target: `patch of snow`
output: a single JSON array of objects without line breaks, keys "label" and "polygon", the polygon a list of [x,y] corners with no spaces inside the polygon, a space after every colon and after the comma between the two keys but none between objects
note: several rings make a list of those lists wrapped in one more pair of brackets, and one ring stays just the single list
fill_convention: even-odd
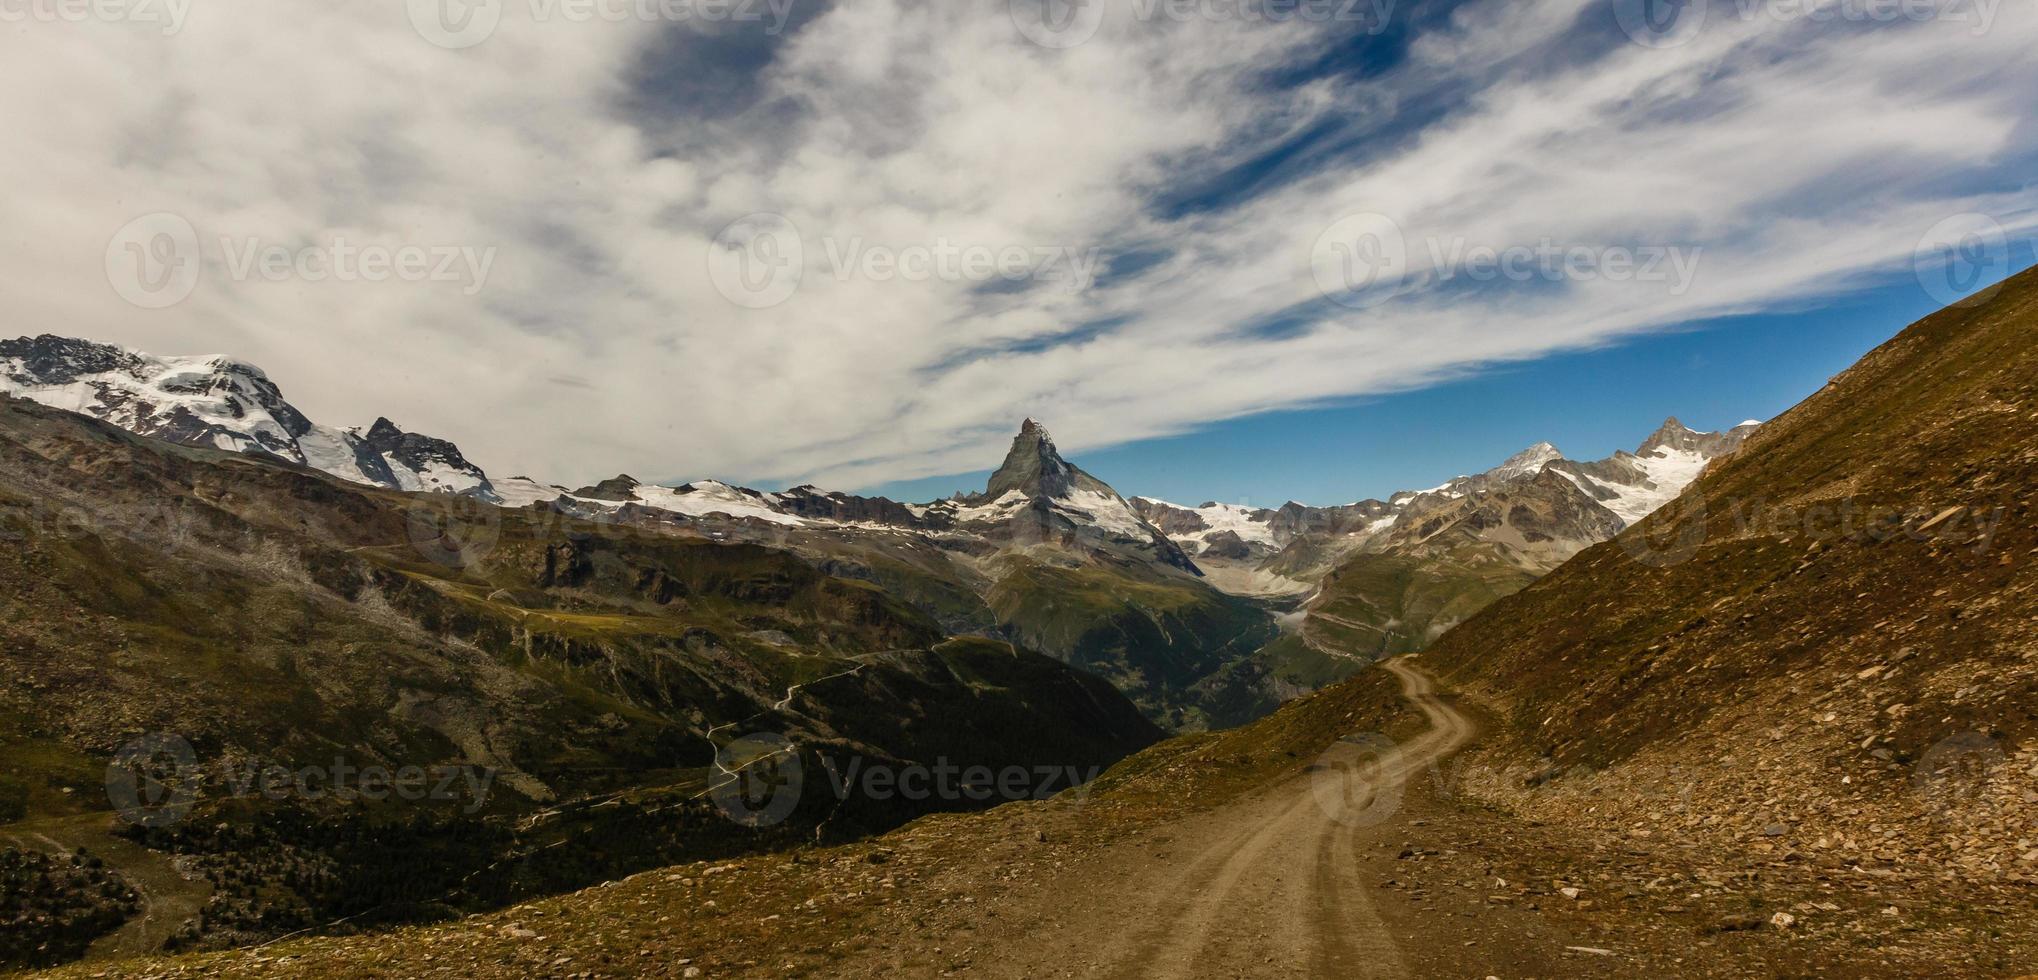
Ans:
[{"label": "patch of snow", "polygon": [[1024,507],[1030,502],[1030,498],[1023,492],[1015,489],[1010,491],[991,503],[974,507],[956,507],[955,518],[958,523],[971,523],[994,522],[1009,519],[1013,513]]},{"label": "patch of snow", "polygon": [[357,452],[359,440],[344,430],[316,424],[312,429],[297,440],[306,465],[353,483],[372,485],[380,485],[361,469]]},{"label": "patch of snow", "polygon": [[1207,545],[1208,538],[1227,531],[1237,534],[1244,542],[1265,544],[1270,547],[1278,547],[1271,524],[1267,521],[1254,519],[1262,513],[1259,509],[1237,504],[1218,504],[1197,508],[1184,507],[1151,498],[1137,498],[1152,504],[1197,514],[1206,526],[1203,530],[1171,535],[1171,539],[1193,553],[1200,553]]},{"label": "patch of snow", "polygon": [[1115,533],[1133,537],[1146,537],[1149,533],[1148,527],[1126,503],[1115,495],[1090,490],[1076,489],[1068,497],[1053,499],[1054,507],[1093,525]]},{"label": "patch of snow", "polygon": [[805,526],[808,522],[800,518],[780,512],[772,507],[769,498],[761,499],[732,486],[713,481],[705,481],[680,488],[640,485],[635,492],[636,500],[644,506],[690,516],[720,515],[732,518],[750,518],[787,526]]},{"label": "patch of snow", "polygon": [[1660,447],[1648,455],[1629,458],[1647,476],[1646,484],[1629,485],[1587,477],[1591,484],[1614,494],[1613,499],[1600,501],[1603,505],[1631,526],[1675,499],[1701,474],[1710,460],[1699,452]]},{"label": "patch of snow", "polygon": [[520,476],[501,481],[491,481],[502,506],[510,508],[523,508],[535,503],[552,501],[566,495],[566,491],[561,487],[545,485],[526,477]]}]

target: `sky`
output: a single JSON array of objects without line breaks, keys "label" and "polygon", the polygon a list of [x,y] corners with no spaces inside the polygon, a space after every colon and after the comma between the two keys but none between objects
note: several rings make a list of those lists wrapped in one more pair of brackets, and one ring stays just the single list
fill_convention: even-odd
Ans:
[{"label": "sky", "polygon": [[2,1],[0,296],[19,333],[66,333],[162,354],[227,353],[262,366],[314,420],[362,425],[380,416],[457,443],[484,468],[578,486],[612,475],[948,493],[997,463],[1021,417],[1043,418],[1067,453],[1126,492],[1182,499],[1333,503],[1434,483],[1545,438],[1586,459],[1635,445],[1668,413],[1704,428],[1776,414],[1908,321],[2028,262],[2037,216],[2038,7],[1995,0],[1829,0],[1815,7],[1754,0],[1394,0],[1266,5],[1255,0],[922,0],[426,0],[366,4]]}]

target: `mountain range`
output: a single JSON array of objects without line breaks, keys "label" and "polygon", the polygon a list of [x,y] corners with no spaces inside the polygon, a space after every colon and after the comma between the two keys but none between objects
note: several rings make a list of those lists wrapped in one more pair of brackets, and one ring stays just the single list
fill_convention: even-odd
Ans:
[{"label": "mountain range", "polygon": [[[0,392],[107,421],[137,434],[305,467],[356,485],[443,494],[612,524],[675,529],[797,553],[834,574],[875,583],[933,618],[951,633],[1009,639],[1109,679],[1164,727],[1180,730],[1238,724],[1357,668],[1349,654],[1324,655],[1324,636],[1337,633],[1340,649],[1373,649],[1378,656],[1417,648],[1450,626],[1651,512],[1758,428],[1752,421],[1726,433],[1696,433],[1672,418],[1634,452],[1578,463],[1542,442],[1490,469],[1431,488],[1340,506],[1255,509],[1212,503],[1192,509],[1149,498],[1130,499],[1065,459],[1042,423],[1027,418],[983,492],[918,505],[802,486],[770,493],[713,481],[659,487],[624,474],[574,491],[523,477],[493,478],[447,440],[406,432],[385,417],[362,429],[317,424],[290,404],[264,370],[227,356],[162,357],[76,339],[45,335],[0,342]],[[1364,644],[1345,643],[1354,629],[1375,638]]]},{"label": "mountain range", "polygon": [[[1371,649],[1381,656],[1413,648],[1655,509],[1758,427],[1751,422],[1725,433],[1696,433],[1672,418],[1633,453],[1577,463],[1543,442],[1487,471],[1421,490],[1341,506],[1252,509],[1214,503],[1192,508],[1121,494],[1063,457],[1044,424],[1027,418],[984,491],[918,505],[803,486],[772,493],[711,481],[660,487],[624,474],[574,491],[523,477],[493,478],[449,441],[404,431],[385,417],[362,429],[317,424],[290,404],[264,370],[227,356],[162,357],[82,340],[45,335],[0,342],[0,392],[87,415],[142,435],[305,467],[356,485],[450,495],[606,523],[684,531],[796,553],[834,574],[874,583],[930,616],[950,633],[1011,640],[1101,676],[1127,693],[1155,721],[1176,731],[1238,724],[1359,667],[1349,654],[1324,655],[1325,635],[1336,634],[1340,650]],[[1345,643],[1354,630],[1375,638],[1364,644]]]},{"label": "mountain range", "polygon": [[[1405,537],[1401,552],[1359,541],[1283,639],[1366,660],[1378,646],[1347,625],[1348,585],[1385,565],[1480,549],[1496,564],[1535,554],[1524,530],[1558,518],[1510,511],[1570,499],[1590,519],[1625,526],[1403,658],[1301,697],[1233,730],[1168,739],[1119,762],[1084,795],[914,823],[851,846],[673,867],[478,918],[406,929],[400,942],[433,951],[435,976],[527,976],[534,962],[610,963],[681,958],[704,974],[817,971],[837,975],[1085,973],[1104,963],[1189,977],[1218,959],[1247,976],[1286,949],[1238,942],[1240,927],[1294,941],[1293,972],[1334,977],[1352,962],[1421,975],[1723,975],[2009,976],[2023,973],[2038,942],[2029,909],[2038,869],[2029,816],[2038,799],[2038,648],[2038,523],[2038,269],[2013,278],[1991,297],[1922,320],[1759,431],[1708,436],[1669,426],[1633,454],[1594,464],[1566,463],[1548,446],[1407,503],[1393,525],[1317,532]],[[289,482],[292,473],[115,434],[41,407],[0,401],[0,443],[89,452],[104,442],[206,469],[192,489],[217,498],[217,466]],[[137,977],[273,968],[346,976],[386,968],[391,936],[302,938],[280,947],[124,968]],[[1045,434],[1032,432],[995,499],[1074,492],[1087,481],[1047,456]],[[1587,490],[1650,473],[1697,475],[1672,502],[1630,522]],[[1428,754],[1415,779],[1373,774],[1445,737],[1464,744],[1454,755]],[[1166,528],[1194,564],[1229,526]],[[61,474],[69,483],[126,471],[85,460]],[[1126,534],[1124,546],[1159,565],[1152,543]]]}]

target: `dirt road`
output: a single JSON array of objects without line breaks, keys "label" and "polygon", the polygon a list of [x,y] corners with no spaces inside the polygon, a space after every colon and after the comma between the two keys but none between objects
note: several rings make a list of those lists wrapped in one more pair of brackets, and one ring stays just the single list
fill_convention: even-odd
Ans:
[{"label": "dirt road", "polygon": [[1355,733],[1324,754],[1308,772],[1254,798],[1191,818],[1156,839],[1101,853],[1062,889],[1049,888],[1000,928],[999,956],[975,962],[972,974],[1011,977],[1072,976],[1170,978],[1250,976],[1395,977],[1414,975],[1364,879],[1360,850],[1394,825],[1409,779],[1467,743],[1477,731],[1471,720],[1437,697],[1431,678],[1403,659],[1381,664],[1399,678],[1406,696],[1427,717],[1431,728],[1405,745]]}]

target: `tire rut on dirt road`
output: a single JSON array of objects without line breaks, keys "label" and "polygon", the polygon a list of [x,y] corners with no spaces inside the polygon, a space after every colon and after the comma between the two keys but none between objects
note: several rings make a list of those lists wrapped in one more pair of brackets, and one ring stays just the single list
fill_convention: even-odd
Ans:
[{"label": "tire rut on dirt road", "polygon": [[1096,974],[1109,977],[1172,978],[1267,974],[1333,977],[1408,976],[1407,963],[1362,880],[1357,852],[1363,832],[1393,818],[1409,777],[1431,766],[1472,740],[1474,723],[1437,697],[1434,681],[1411,664],[1398,659],[1380,665],[1400,679],[1404,696],[1424,714],[1431,727],[1420,737],[1398,747],[1376,737],[1341,740],[1302,776],[1290,780],[1263,797],[1213,814],[1201,845],[1185,863],[1148,869],[1133,882],[1112,878],[1099,880],[1122,896],[1138,896],[1146,902],[1092,925],[1108,934],[1095,945],[1081,941],[1071,946],[1112,950]]}]

